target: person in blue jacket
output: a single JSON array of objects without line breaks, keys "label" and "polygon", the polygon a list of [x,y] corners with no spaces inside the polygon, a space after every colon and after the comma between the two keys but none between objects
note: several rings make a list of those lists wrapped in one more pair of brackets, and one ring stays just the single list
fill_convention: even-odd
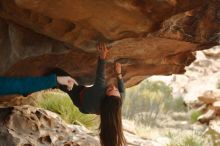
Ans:
[{"label": "person in blue jacket", "polygon": [[58,86],[57,87],[68,94],[72,100],[74,104],[78,107],[81,112],[87,114],[95,114],[100,115],[100,127],[99,125],[100,132],[99,137],[100,135],[101,146],[120,146],[125,145],[126,142],[123,133],[121,112],[122,108],[122,103],[124,99],[125,93],[125,89],[121,69],[121,63],[115,63],[114,69],[117,80],[117,87],[113,84],[106,83],[105,76],[105,70],[106,60],[109,49],[104,43],[100,43],[97,47],[97,50],[99,54],[98,62],[96,72],[96,76],[95,81],[93,86],[89,87],[84,86],[77,83],[69,74],[62,70],[54,70],[52,74],[47,76],[35,77],[0,77],[0,95],[15,94],[28,94],[33,92],[50,88]]},{"label": "person in blue jacket", "polygon": [[78,84],[77,83],[72,77],[68,76],[58,76],[55,74],[50,74],[52,75],[43,76],[31,77],[33,76],[25,77],[6,77],[0,76],[0,96],[7,95],[18,94],[25,95],[38,91],[51,88],[56,87],[59,85],[67,86],[66,87],[67,91],[72,90],[74,84]]}]

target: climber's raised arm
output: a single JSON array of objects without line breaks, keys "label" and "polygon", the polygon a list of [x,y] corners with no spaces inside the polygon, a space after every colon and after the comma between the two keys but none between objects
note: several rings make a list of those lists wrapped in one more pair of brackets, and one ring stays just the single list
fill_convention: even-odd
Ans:
[{"label": "climber's raised arm", "polygon": [[97,66],[96,73],[95,85],[100,86],[98,85],[104,86],[105,84],[105,67],[106,63],[107,55],[109,51],[109,48],[107,48],[106,44],[102,43],[99,43],[97,46],[97,50],[99,54],[98,62]]}]

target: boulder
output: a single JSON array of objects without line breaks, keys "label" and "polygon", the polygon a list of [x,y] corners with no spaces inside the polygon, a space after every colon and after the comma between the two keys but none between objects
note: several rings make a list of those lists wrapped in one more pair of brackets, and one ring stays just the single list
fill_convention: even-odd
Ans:
[{"label": "boulder", "polygon": [[220,112],[220,101],[215,101],[217,102],[214,102],[212,106],[213,106],[214,110],[218,111],[219,114]]},{"label": "boulder", "polygon": [[219,43],[220,20],[219,11],[220,4],[219,0],[205,1],[207,0],[194,0],[193,2],[188,0],[179,1],[167,0],[161,1],[117,0],[111,1],[105,0],[101,1],[71,0],[0,0],[0,75],[22,76],[31,75],[42,75],[49,72],[52,68],[57,67],[64,69],[74,77],[82,84],[89,84],[93,83],[95,76],[95,68],[97,60],[97,55],[95,47],[98,41],[102,41],[106,42],[112,47],[107,66],[107,80],[111,80],[114,75],[112,63],[116,61],[122,63],[123,69],[122,73],[127,87],[135,85],[151,75],[158,75],[181,74],[185,72],[185,66],[189,65],[195,58],[194,51],[209,48]]},{"label": "boulder", "polygon": [[215,110],[213,109],[208,109],[205,113],[197,118],[198,121],[202,123],[209,123],[209,121],[215,118]]},{"label": "boulder", "polygon": [[[3,146],[51,146],[49,145],[58,146],[100,146],[99,140],[97,132],[93,132],[89,130],[82,126],[76,125],[71,125],[64,122],[60,117],[60,116],[50,111],[28,105],[20,105],[22,106],[4,107],[0,107],[0,145]],[[151,146],[161,146],[160,144],[154,141],[144,138],[138,136],[133,133],[129,132],[129,130],[124,129],[125,136],[128,144],[128,146],[146,145]]]},{"label": "boulder", "polygon": [[216,90],[215,91],[211,90],[212,91],[205,91],[203,95],[198,97],[198,101],[199,100],[205,103],[206,104],[211,104],[217,101],[220,101],[220,91]]},{"label": "boulder", "polygon": [[74,125],[69,125],[64,122],[58,115],[49,111],[34,107],[26,105],[23,106],[17,106],[5,108],[0,108],[0,132],[0,145],[3,146],[27,146],[27,145],[31,146],[35,145],[46,146],[50,145],[59,146],[70,146],[70,145],[74,146],[78,145],[83,146],[98,146],[99,144],[98,138],[92,135],[88,133],[91,133],[87,129],[80,126]]}]

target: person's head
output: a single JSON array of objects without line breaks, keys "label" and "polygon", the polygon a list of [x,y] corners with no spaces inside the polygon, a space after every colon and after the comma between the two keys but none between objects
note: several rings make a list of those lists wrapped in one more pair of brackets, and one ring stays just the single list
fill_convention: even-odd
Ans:
[{"label": "person's head", "polygon": [[118,89],[119,88],[116,88],[114,84],[110,84],[107,88],[106,91],[106,95],[109,96],[114,96],[120,98],[122,97],[120,97],[120,93]]},{"label": "person's head", "polygon": [[111,85],[107,87],[106,92],[106,96],[103,100],[101,104],[100,111],[100,120],[101,118],[100,127],[100,137],[101,145],[104,146],[121,146],[125,144],[125,139],[123,134],[122,121],[121,113],[122,105],[122,98],[121,98],[118,90],[115,86]]}]

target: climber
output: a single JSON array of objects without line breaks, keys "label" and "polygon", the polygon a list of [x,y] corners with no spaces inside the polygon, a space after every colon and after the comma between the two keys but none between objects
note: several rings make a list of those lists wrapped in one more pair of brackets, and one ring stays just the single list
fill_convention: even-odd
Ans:
[{"label": "climber", "polygon": [[69,74],[64,71],[59,69],[55,69],[51,74],[47,76],[35,77],[0,77],[0,95],[13,94],[29,94],[29,93],[57,86],[58,88],[67,93],[68,93],[73,102],[79,109],[82,113],[89,114],[95,114],[100,115],[100,127],[99,125],[100,132],[99,137],[100,135],[101,146],[120,146],[125,145],[125,139],[123,134],[122,123],[121,111],[122,107],[122,102],[124,98],[125,90],[121,70],[121,64],[116,63],[114,68],[117,78],[118,88],[113,84],[107,84],[105,80],[105,68],[106,60],[109,49],[103,42],[96,46],[99,54],[98,63],[96,71],[96,76],[95,80],[94,85],[90,87],[86,87],[78,84],[75,79],[71,78]]},{"label": "climber", "polygon": [[[122,119],[121,114],[122,102],[124,98],[125,94],[125,90],[123,80],[122,78],[121,65],[120,63],[115,63],[115,68],[114,66],[115,74],[117,79],[118,89],[114,84],[110,84],[106,83],[105,76],[105,68],[106,60],[109,50],[105,43],[101,43],[97,46],[97,50],[99,54],[98,62],[96,72],[96,76],[94,84],[92,87],[86,87],[81,85],[73,87],[73,90],[69,91],[61,87],[60,89],[69,94],[73,102],[79,109],[82,113],[89,114],[96,114],[100,115],[100,124],[99,128],[101,133],[99,134],[102,146],[120,146],[125,145],[125,139],[123,134],[122,125]],[[65,71],[57,70],[57,75],[69,75]]]}]

